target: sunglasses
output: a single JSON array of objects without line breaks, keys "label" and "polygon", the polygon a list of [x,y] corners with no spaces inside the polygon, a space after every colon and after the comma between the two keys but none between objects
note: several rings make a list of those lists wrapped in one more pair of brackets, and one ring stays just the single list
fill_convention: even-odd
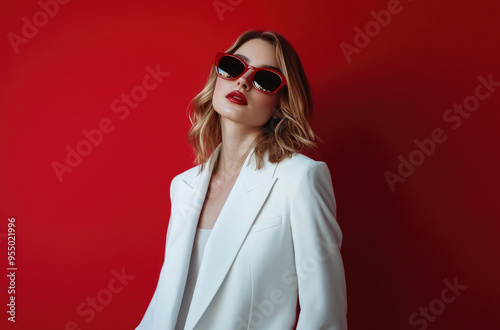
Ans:
[{"label": "sunglasses", "polygon": [[275,70],[267,68],[257,68],[248,64],[240,58],[234,55],[218,52],[215,59],[216,71],[217,75],[221,78],[229,80],[234,80],[240,77],[250,69],[254,70],[252,77],[251,77],[253,86],[259,91],[266,94],[274,94],[283,87],[287,85],[286,79],[282,74]]}]

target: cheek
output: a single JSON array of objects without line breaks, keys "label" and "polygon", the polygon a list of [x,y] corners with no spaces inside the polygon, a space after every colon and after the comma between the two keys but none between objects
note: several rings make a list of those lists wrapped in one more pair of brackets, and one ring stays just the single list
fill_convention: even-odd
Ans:
[{"label": "cheek", "polygon": [[216,86],[215,84],[214,92],[212,98],[212,102],[214,106],[218,105],[225,96],[224,89],[225,91],[224,82],[226,82],[218,78],[216,81]]},{"label": "cheek", "polygon": [[221,85],[219,79],[219,77],[216,81],[213,97],[213,98],[217,98],[221,92]]},{"label": "cheek", "polygon": [[234,85],[234,81],[229,80],[225,80],[218,77],[215,84],[214,93],[214,98],[225,98],[226,95],[233,90],[237,89],[237,86]]},{"label": "cheek", "polygon": [[274,94],[272,95],[263,94],[259,92],[259,106],[263,109],[265,109],[272,113],[272,110],[278,106],[279,102],[279,96]]}]

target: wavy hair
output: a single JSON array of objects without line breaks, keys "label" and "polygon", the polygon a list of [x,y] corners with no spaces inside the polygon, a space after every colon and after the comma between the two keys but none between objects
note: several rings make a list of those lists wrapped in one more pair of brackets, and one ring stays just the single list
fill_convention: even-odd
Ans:
[{"label": "wavy hair", "polygon": [[[225,53],[232,54],[247,41],[254,39],[261,39],[275,46],[276,58],[280,70],[287,80],[287,85],[278,92],[280,96],[277,115],[263,125],[260,134],[253,143],[258,169],[262,168],[264,164],[264,157],[267,151],[270,163],[277,163],[284,159],[304,150],[313,150],[316,146],[316,137],[309,123],[312,109],[312,98],[308,81],[297,53],[288,41],[281,35],[275,31],[263,30],[251,30],[242,33]],[[190,104],[191,110],[189,116],[192,125],[188,133],[187,139],[193,148],[196,156],[195,163],[202,165],[200,171],[211,154],[222,141],[222,135],[219,115],[213,107],[212,103],[217,77],[214,64],[212,66],[208,79],[202,91],[194,97]]]}]

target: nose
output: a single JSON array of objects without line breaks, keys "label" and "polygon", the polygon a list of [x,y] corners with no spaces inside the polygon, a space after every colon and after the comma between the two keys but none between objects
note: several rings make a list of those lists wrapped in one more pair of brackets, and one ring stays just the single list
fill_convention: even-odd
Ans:
[{"label": "nose", "polygon": [[251,80],[254,72],[254,67],[250,67],[248,71],[246,72],[241,76],[237,79],[237,84],[238,86],[242,86],[247,91],[251,89],[252,84]]}]

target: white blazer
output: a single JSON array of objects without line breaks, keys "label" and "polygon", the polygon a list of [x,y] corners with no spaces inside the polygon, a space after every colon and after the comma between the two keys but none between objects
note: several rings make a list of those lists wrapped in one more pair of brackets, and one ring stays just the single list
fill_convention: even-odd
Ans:
[{"label": "white blazer", "polygon": [[[336,220],[336,204],[329,171],[325,163],[313,160],[299,153],[276,164],[271,164],[266,157],[265,166],[257,171],[254,154],[250,152],[241,171],[213,228],[206,245],[185,327],[188,330],[249,330],[258,329],[281,330],[293,329],[296,319],[296,308],[299,301],[301,310],[298,319],[297,330],[347,329],[346,314],[347,310],[345,276],[340,250],[343,235]],[[165,257],[156,289],[144,316],[136,330],[174,330],[184,291],[196,229],[215,161],[220,151],[220,144],[210,157],[202,173],[198,174],[199,166],[194,167],[178,175],[172,180],[170,194],[172,209],[167,231]]]}]

